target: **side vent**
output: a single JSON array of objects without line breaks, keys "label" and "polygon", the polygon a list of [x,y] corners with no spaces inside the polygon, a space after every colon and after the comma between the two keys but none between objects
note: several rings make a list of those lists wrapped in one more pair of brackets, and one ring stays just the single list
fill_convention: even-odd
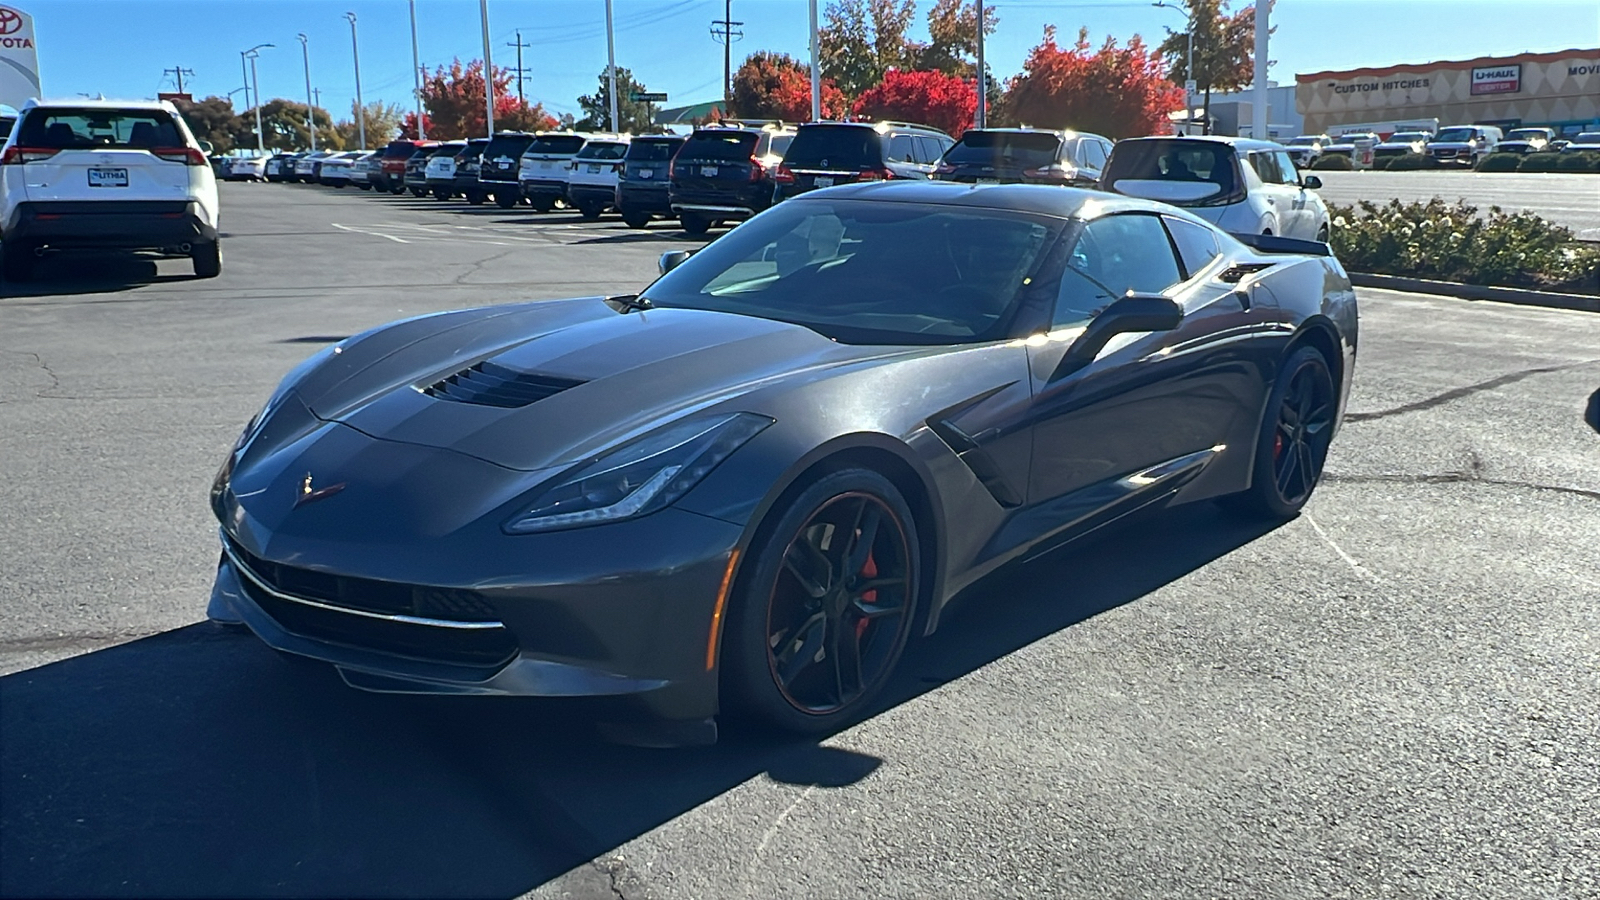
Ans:
[{"label": "side vent", "polygon": [[1249,275],[1272,267],[1276,263],[1236,263],[1217,275],[1219,281],[1232,284],[1237,283],[1245,277]]},{"label": "side vent", "polygon": [[484,360],[421,389],[424,394],[438,399],[503,408],[518,408],[526,406],[583,383],[582,381],[519,371]]}]

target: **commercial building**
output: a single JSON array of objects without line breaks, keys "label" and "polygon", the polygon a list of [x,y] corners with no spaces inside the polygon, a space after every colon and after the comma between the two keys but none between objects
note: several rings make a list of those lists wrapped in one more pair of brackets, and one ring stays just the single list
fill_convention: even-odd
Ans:
[{"label": "commercial building", "polygon": [[1338,132],[1344,126],[1437,119],[1441,127],[1460,124],[1484,124],[1504,127],[1547,126],[1568,135],[1587,130],[1600,130],[1600,48],[1594,48],[1340,71],[1296,75],[1296,108],[1303,117],[1305,133]]},{"label": "commercial building", "polygon": [[[1212,134],[1250,136],[1253,113],[1254,90],[1248,87],[1240,91],[1213,94],[1209,109],[1212,122]],[[1302,118],[1296,108],[1296,87],[1279,85],[1269,80],[1267,89],[1268,115],[1268,139],[1283,141],[1303,133]],[[1201,111],[1197,105],[1195,112],[1198,118]],[[1200,133],[1199,128],[1194,128],[1191,133]]]}]

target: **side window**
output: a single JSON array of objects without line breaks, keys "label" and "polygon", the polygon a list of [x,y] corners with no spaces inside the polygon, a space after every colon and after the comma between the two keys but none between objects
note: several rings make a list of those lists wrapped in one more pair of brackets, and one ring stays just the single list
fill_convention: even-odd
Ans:
[{"label": "side window", "polygon": [[1282,179],[1278,170],[1278,163],[1271,153],[1257,151],[1249,153],[1249,161],[1263,183],[1270,184],[1280,183]]},{"label": "side window", "polygon": [[1214,233],[1205,227],[1186,220],[1168,217],[1164,221],[1178,250],[1186,275],[1192,276],[1203,269],[1220,255],[1220,249]]},{"label": "side window", "polygon": [[1131,291],[1142,293],[1161,293],[1182,280],[1171,240],[1166,239],[1166,232],[1157,216],[1130,213],[1095,220],[1083,229],[1066,265],[1098,282],[1116,297]]},{"label": "side window", "polygon": [[1082,166],[1098,170],[1103,169],[1106,159],[1103,147],[1098,141],[1091,139],[1085,139],[1080,142],[1080,158]]},{"label": "side window", "polygon": [[1297,166],[1286,151],[1276,151],[1273,155],[1276,159],[1278,167],[1284,183],[1289,184],[1299,184],[1301,179]]},{"label": "side window", "polygon": [[906,134],[893,134],[890,138],[886,151],[886,160],[893,162],[915,162],[913,142],[913,136]]},{"label": "side window", "polygon": [[931,137],[917,136],[915,142],[919,152],[918,154],[920,161],[929,164],[937,164],[943,155],[941,146],[938,141]]}]

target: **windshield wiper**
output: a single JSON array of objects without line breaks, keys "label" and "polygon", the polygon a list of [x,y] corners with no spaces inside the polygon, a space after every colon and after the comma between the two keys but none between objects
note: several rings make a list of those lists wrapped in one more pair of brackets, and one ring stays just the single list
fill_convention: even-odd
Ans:
[{"label": "windshield wiper", "polygon": [[628,310],[637,310],[642,311],[655,308],[653,302],[637,295],[621,295],[605,297],[605,302],[622,307],[618,311],[624,313]]}]

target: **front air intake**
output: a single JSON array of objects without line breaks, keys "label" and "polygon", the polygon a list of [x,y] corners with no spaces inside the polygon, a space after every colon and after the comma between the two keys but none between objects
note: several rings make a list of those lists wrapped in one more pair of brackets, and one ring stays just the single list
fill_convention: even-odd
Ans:
[{"label": "front air intake", "polygon": [[459,402],[504,408],[521,408],[585,382],[577,380],[519,371],[485,360],[450,375],[423,388],[422,392],[432,397]]}]

